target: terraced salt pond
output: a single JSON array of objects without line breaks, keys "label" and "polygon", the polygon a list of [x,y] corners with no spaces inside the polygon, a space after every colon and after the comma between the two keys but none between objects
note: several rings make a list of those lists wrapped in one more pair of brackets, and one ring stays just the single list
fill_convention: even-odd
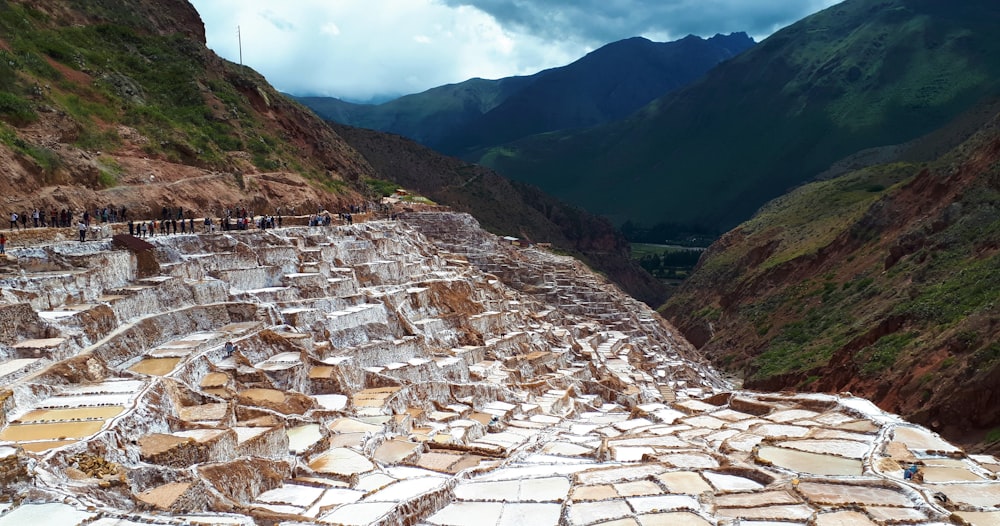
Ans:
[{"label": "terraced salt pond", "polygon": [[844,476],[861,475],[863,470],[863,465],[860,460],[803,451],[772,446],[761,446],[758,451],[757,456],[761,459],[772,464],[795,472],[822,475],[840,475]]},{"label": "terraced salt pond", "polygon": [[178,357],[146,358],[128,368],[131,371],[142,374],[157,376],[168,376],[182,359]]},{"label": "terraced salt pond", "polygon": [[103,407],[82,407],[68,408],[38,409],[31,411],[16,420],[22,423],[37,423],[57,421],[76,420],[105,420],[118,415],[126,409],[121,406],[105,406]]},{"label": "terraced salt pond", "polygon": [[[77,281],[58,284],[92,311],[104,313],[107,330],[81,329],[79,312],[43,318],[51,343],[29,343],[42,334],[24,334],[21,348],[7,356],[50,356],[1,368],[14,382],[0,394],[8,420],[0,430],[0,526],[41,523],[41,512],[67,526],[407,524],[415,525],[648,526],[652,525],[769,526],[911,525],[942,526],[959,517],[976,526],[994,526],[1000,513],[1000,461],[990,455],[970,456],[926,430],[850,395],[734,392],[651,311],[566,257],[504,245],[456,215],[432,214],[419,232],[406,221],[368,223],[339,228],[300,228],[155,238],[162,276],[130,281],[134,269],[122,269],[103,278],[112,261],[132,265],[131,255],[101,249],[75,260]],[[27,273],[2,283],[34,292],[37,278]],[[921,462],[925,481],[903,480],[902,469],[911,462]],[[237,342],[240,352],[223,358],[225,340]],[[1,502],[14,493],[26,500]]]},{"label": "terraced salt pond", "polygon": [[78,439],[88,437],[100,431],[104,424],[104,419],[95,421],[44,423],[22,424],[12,424],[0,431],[0,441],[23,442],[53,440],[57,439],[62,440],[73,438]]}]

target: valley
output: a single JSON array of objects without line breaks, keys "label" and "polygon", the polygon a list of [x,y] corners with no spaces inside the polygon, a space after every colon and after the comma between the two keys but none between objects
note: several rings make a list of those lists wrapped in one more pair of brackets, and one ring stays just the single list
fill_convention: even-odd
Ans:
[{"label": "valley", "polygon": [[[200,14],[186,0],[14,0],[0,7],[0,212],[25,216],[23,228],[5,228],[0,282],[0,526],[267,525],[329,524],[639,526],[669,524],[783,526],[1000,524],[1000,324],[995,303],[1000,294],[1000,64],[996,38],[1000,7],[984,0],[950,6],[922,0],[846,0],[754,42],[743,32],[662,44],[635,37],[598,49],[570,66],[497,81],[474,79],[394,101],[367,117],[405,124],[412,138],[325,121],[252,69],[209,50]],[[126,221],[97,219],[105,206],[142,223],[176,215],[190,226],[168,235],[131,236]],[[90,227],[33,227],[33,210],[47,217],[91,215]],[[220,219],[232,212],[251,218],[246,229],[219,229]],[[259,228],[261,216],[277,216],[276,225]]]}]

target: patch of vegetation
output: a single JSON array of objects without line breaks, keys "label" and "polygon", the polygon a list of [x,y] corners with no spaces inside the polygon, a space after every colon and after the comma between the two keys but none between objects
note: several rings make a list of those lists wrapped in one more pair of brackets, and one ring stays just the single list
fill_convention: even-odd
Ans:
[{"label": "patch of vegetation", "polygon": [[[80,1],[73,7],[94,16],[100,23],[55,27],[45,14],[15,3],[0,10],[0,32],[8,36],[9,50],[0,50],[0,118],[18,126],[34,118],[29,106],[15,94],[26,90],[68,114],[81,129],[77,146],[93,150],[114,149],[119,143],[113,134],[105,131],[111,125],[124,122],[151,140],[142,147],[148,155],[205,166],[229,167],[226,152],[253,149],[253,162],[265,171],[287,166],[296,156],[294,147],[285,141],[269,138],[262,144],[243,138],[260,136],[264,125],[256,121],[250,103],[240,90],[254,90],[265,98],[270,95],[257,87],[258,79],[252,71],[206,71],[204,46],[181,32],[163,35],[149,29],[142,13],[120,12],[99,1]],[[85,82],[82,76],[59,73],[69,68],[89,77]]]},{"label": "patch of vegetation", "polygon": [[87,127],[82,130],[74,143],[79,148],[92,151],[109,150],[113,149],[121,144],[121,138],[115,130],[100,130],[95,127]]},{"label": "patch of vegetation", "polygon": [[392,195],[399,187],[399,185],[391,181],[370,178],[365,180],[365,182],[372,191],[374,195],[385,197]]},{"label": "patch of vegetation", "polygon": [[0,119],[15,126],[24,126],[36,121],[38,116],[30,102],[10,92],[0,92]]},{"label": "patch of vegetation", "polygon": [[988,347],[985,347],[973,353],[969,358],[968,363],[970,368],[977,372],[988,369],[994,366],[1000,358],[1000,342],[991,342]]},{"label": "patch of vegetation", "polygon": [[320,174],[315,172],[307,172],[302,174],[307,181],[308,182],[317,187],[336,194],[342,194],[348,191],[348,185],[344,180],[335,179],[324,174]]},{"label": "patch of vegetation", "polygon": [[855,359],[859,364],[862,373],[868,375],[879,373],[889,368],[896,363],[903,349],[917,338],[917,334],[912,332],[895,333],[884,336],[878,340],[872,345],[860,351],[855,355]]},{"label": "patch of vegetation", "polygon": [[101,97],[91,91],[90,98],[84,98],[76,93],[57,93],[52,97],[57,103],[79,123],[90,123],[94,117],[106,122],[115,122],[119,120],[118,113]]},{"label": "patch of vegetation", "polygon": [[985,439],[984,439],[987,444],[992,444],[1000,441],[1000,427],[998,427],[990,430],[986,435]]},{"label": "patch of vegetation", "polygon": [[713,321],[717,321],[721,317],[722,311],[720,308],[709,305],[704,307],[698,311],[694,313],[694,316],[704,320]]},{"label": "patch of vegetation", "polygon": [[754,378],[764,378],[788,373],[805,371],[826,365],[835,351],[843,345],[849,326],[847,314],[838,310],[813,308],[803,318],[786,324],[778,330],[777,336],[770,340],[766,349],[751,361]]},{"label": "patch of vegetation", "polygon": [[248,148],[252,155],[254,164],[260,169],[266,171],[272,171],[276,170],[280,167],[280,163],[273,154],[275,153],[275,140],[268,136],[262,134],[252,139],[248,143]]},{"label": "patch of vegetation", "polygon": [[103,154],[96,162],[99,172],[97,179],[97,184],[102,188],[110,188],[118,185],[119,179],[124,171],[123,167],[112,157]]},{"label": "patch of vegetation", "polygon": [[940,255],[933,260],[927,272],[935,277],[916,290],[915,297],[901,302],[895,309],[896,314],[912,317],[923,321],[944,324],[954,323],[977,312],[983,312],[987,309],[995,308],[996,294],[1000,287],[1000,272],[996,271],[997,257],[978,259],[967,259],[957,252]]},{"label": "patch of vegetation", "polygon": [[31,158],[41,169],[47,175],[51,175],[62,166],[62,161],[58,154],[49,148],[41,147],[31,144],[18,137],[14,131],[6,126],[0,126],[0,142],[9,146],[17,153]]}]

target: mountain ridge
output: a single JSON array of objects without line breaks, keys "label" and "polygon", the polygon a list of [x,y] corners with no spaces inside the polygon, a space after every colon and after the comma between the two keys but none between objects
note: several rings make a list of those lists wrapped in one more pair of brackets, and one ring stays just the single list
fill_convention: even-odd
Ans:
[{"label": "mountain ridge", "polygon": [[837,160],[866,148],[903,143],[933,130],[981,100],[1000,93],[1000,48],[990,34],[1000,19],[1000,9],[994,3],[976,0],[952,12],[932,2],[848,0],[784,28],[748,51],[720,65],[689,86],[654,101],[626,119],[597,127],[534,136],[485,151],[478,160],[507,176],[536,184],[548,192],[622,224],[630,222],[649,229],[666,222],[721,232],[746,219],[763,203],[816,176]]},{"label": "mountain ridge", "polygon": [[591,125],[623,117],[653,99],[690,82],[721,61],[732,57],[753,45],[753,40],[743,32],[703,39],[692,35],[673,42],[659,43],[638,36],[608,44],[565,66],[547,69],[530,76],[509,77],[496,80],[471,79],[461,83],[446,85],[377,105],[358,105],[323,97],[296,97],[323,118],[344,124],[403,135],[444,153],[457,155],[486,143],[493,144],[530,134]]}]

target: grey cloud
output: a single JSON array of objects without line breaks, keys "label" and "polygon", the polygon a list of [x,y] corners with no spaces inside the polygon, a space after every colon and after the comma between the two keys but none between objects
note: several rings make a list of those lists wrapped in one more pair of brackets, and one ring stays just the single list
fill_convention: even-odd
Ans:
[{"label": "grey cloud", "polygon": [[488,13],[505,26],[535,34],[551,40],[561,40],[571,35],[601,43],[644,34],[669,34],[673,39],[691,34],[706,36],[743,30],[752,35],[766,36],[777,28],[791,23],[833,3],[833,0],[548,0],[444,0],[445,4],[451,6],[471,6]]},{"label": "grey cloud", "polygon": [[278,29],[285,32],[290,32],[295,30],[295,25],[282,17],[278,14],[270,10],[263,10],[259,12],[261,17],[269,22]]}]

